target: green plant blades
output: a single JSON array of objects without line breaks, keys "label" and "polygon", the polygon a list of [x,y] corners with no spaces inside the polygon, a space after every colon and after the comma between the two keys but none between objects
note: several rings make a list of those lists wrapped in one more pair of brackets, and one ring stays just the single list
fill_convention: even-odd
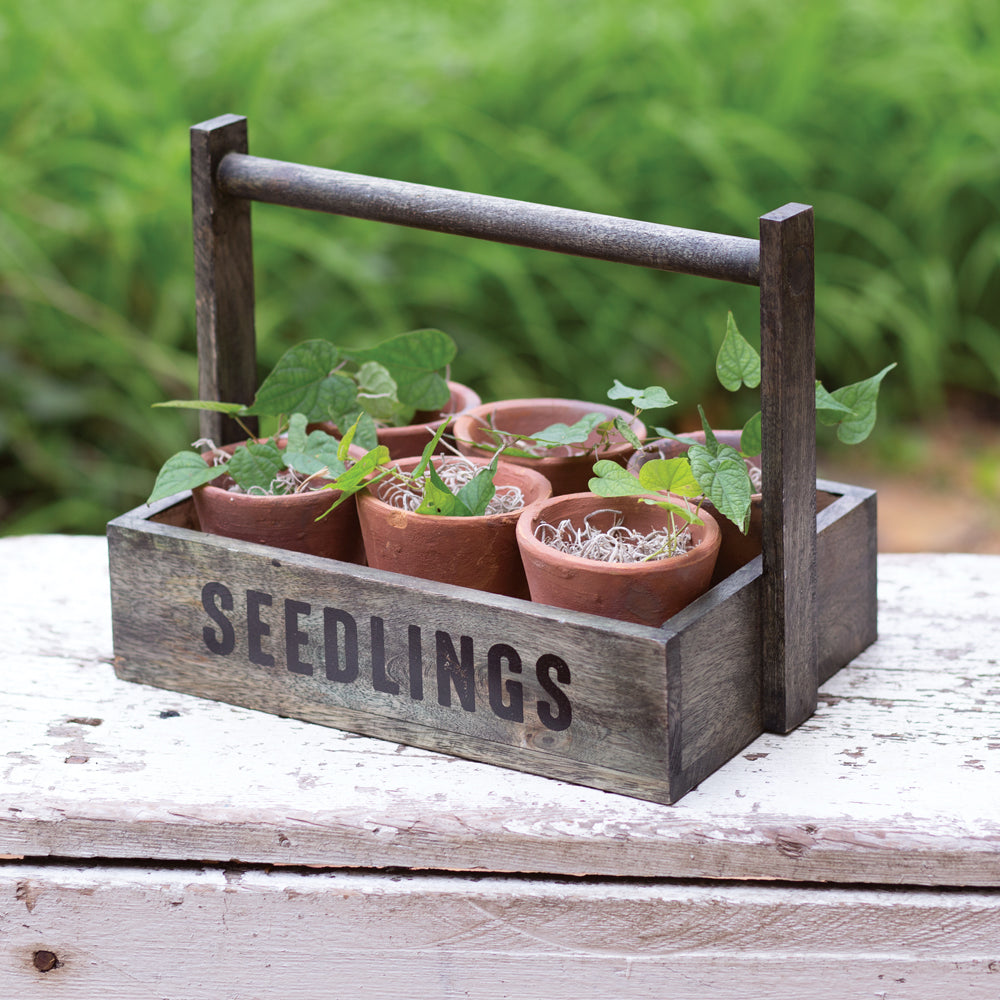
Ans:
[{"label": "green plant blades", "polygon": [[885,367],[878,373],[865,380],[842,387],[831,394],[835,401],[849,407],[851,416],[835,421],[829,421],[837,425],[837,438],[846,444],[856,444],[866,440],[875,424],[877,415],[877,401],[881,382],[888,372],[895,367],[894,363]]},{"label": "green plant blades", "polygon": [[633,429],[631,425],[631,420],[625,416],[619,415],[614,418],[613,425],[623,439],[635,449],[638,450],[642,448],[643,443]]},{"label": "green plant blades", "polygon": [[658,386],[650,386],[640,390],[626,386],[617,379],[614,379],[614,385],[607,393],[608,398],[614,400],[628,400],[634,408],[638,410],[666,408],[675,405],[676,401],[671,398],[665,388]]},{"label": "green plant blades", "polygon": [[495,463],[491,463],[491,465],[481,470],[457,492],[457,498],[468,510],[470,515],[479,516],[484,514],[497,491],[494,483]]},{"label": "green plant blades", "polygon": [[247,415],[276,416],[298,412],[304,414],[309,421],[335,419],[354,405],[356,390],[352,379],[332,371],[341,359],[340,350],[325,340],[313,339],[294,346],[284,353],[260,387],[251,406],[242,411]]},{"label": "green plant blades", "polygon": [[761,382],[760,356],[753,347],[740,333],[730,310],[727,320],[727,331],[716,360],[716,371],[720,384],[729,391],[736,391],[745,385],[749,388],[756,388]]},{"label": "green plant blades", "polygon": [[733,522],[745,535],[749,527],[751,499],[753,491],[745,461],[736,449],[716,441],[713,445],[692,445],[688,452],[693,473],[701,486],[706,497],[721,514]]},{"label": "green plant blades", "polygon": [[181,492],[194,489],[211,481],[228,470],[225,463],[215,466],[209,466],[200,455],[192,451],[183,451],[171,456],[160,469],[152,491],[146,502],[151,503],[174,495]]},{"label": "green plant blades", "polygon": [[399,402],[412,409],[441,411],[451,395],[442,373],[454,358],[457,350],[454,340],[442,331],[434,329],[421,329],[399,335],[369,349],[351,353],[350,357],[359,363],[376,362],[389,371],[396,382]]},{"label": "green plant blades", "polygon": [[593,465],[594,476],[588,481],[588,489],[597,495],[607,497],[641,495],[650,492],[649,487],[644,487],[637,477],[616,463],[610,460],[600,460]]},{"label": "green plant blades", "polygon": [[599,412],[592,412],[585,415],[573,424],[555,423],[531,435],[530,439],[544,445],[555,447],[583,444],[598,426],[607,421],[607,415]]},{"label": "green plant blades", "polygon": [[388,475],[386,471],[379,472],[375,471],[389,462],[389,452],[385,445],[379,445],[368,452],[357,462],[334,479],[325,489],[338,490],[342,493],[317,520],[324,518],[351,496],[367,485],[378,481]]},{"label": "green plant blades", "polygon": [[284,454],[284,459],[287,466],[307,476],[312,476],[324,469],[328,470],[327,478],[334,479],[346,470],[345,462],[340,458],[340,442],[325,432],[317,430],[310,433],[298,448],[293,448],[291,433]]},{"label": "green plant blades", "polygon": [[694,475],[690,462],[685,456],[668,459],[654,459],[640,467],[638,479],[645,491],[669,492],[690,498],[701,497],[703,489]]},{"label": "green plant blades", "polygon": [[749,418],[742,429],[740,441],[740,451],[744,457],[752,457],[760,455],[762,450],[762,431],[761,412],[757,411],[754,415]]},{"label": "green plant blades", "polygon": [[244,413],[244,404],[207,400],[171,400],[151,404],[153,408],[172,408],[198,410],[205,410],[233,415]]},{"label": "green plant blades", "polygon": [[434,465],[431,462],[428,466],[428,475],[423,485],[423,496],[420,504],[415,513],[442,516],[468,516],[472,513],[468,506],[448,488],[441,478]]},{"label": "green plant blades", "polygon": [[270,494],[276,476],[286,467],[283,453],[274,442],[269,441],[264,443],[251,442],[236,449],[225,470],[244,491],[257,490]]}]

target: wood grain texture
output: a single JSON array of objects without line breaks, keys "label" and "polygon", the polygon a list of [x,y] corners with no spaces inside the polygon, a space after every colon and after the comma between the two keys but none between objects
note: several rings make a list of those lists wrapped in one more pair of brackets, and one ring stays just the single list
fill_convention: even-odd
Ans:
[{"label": "wood grain texture", "polygon": [[879,556],[880,639],[822,687],[818,712],[789,736],[762,735],[674,806],[664,806],[119,680],[113,673],[106,542],[101,538],[37,536],[0,540],[0,587],[6,654],[0,661],[0,697],[6,722],[0,732],[0,855],[241,861],[249,863],[480,871],[1000,887],[1000,674],[994,640],[1000,628],[1000,558],[987,556]]},{"label": "wood grain texture", "polygon": [[0,867],[0,993],[18,1000],[55,996],[69,1000],[141,1000],[180,997],[190,1000],[314,1000],[318,997],[371,1000],[526,997],[572,1000],[607,997],[690,1000],[769,1000],[781,996],[828,1000],[856,997],[895,1000],[942,1000],[995,995],[1000,969],[996,951],[1000,896],[992,891],[935,892],[577,881],[245,870],[238,868],[116,868],[25,865]]},{"label": "wood grain texture", "polygon": [[779,733],[788,733],[812,714],[816,706],[818,642],[817,637],[817,578],[815,514],[816,457],[815,450],[815,368],[813,212],[810,206],[791,204],[760,218],[761,405],[762,409],[762,515],[763,571],[761,605],[763,658],[762,705],[764,728]]},{"label": "wood grain texture", "polygon": [[[112,582],[117,673],[124,678],[376,736],[653,797],[667,796],[666,747],[665,637],[658,630],[634,626],[600,632],[586,626],[589,618],[510,599],[162,526],[153,531],[114,526],[108,530],[115,572]],[[223,588],[229,603],[225,614],[210,618],[204,605],[205,587]],[[232,648],[220,656],[209,648],[222,627],[232,629]],[[250,621],[263,631],[255,639]]]},{"label": "wood grain texture", "polygon": [[[199,366],[198,399],[251,403],[257,388],[254,312],[255,305],[250,202],[224,195],[215,184],[219,164],[227,152],[247,153],[247,119],[233,115],[223,115],[190,128],[196,316]],[[247,436],[232,419],[207,411],[200,414],[200,435],[221,444],[243,439]],[[247,425],[254,430],[256,420]]]},{"label": "wood grain texture", "polygon": [[485,195],[350,173],[235,153],[220,166],[219,185],[226,193],[239,198],[318,211],[581,256],[757,285],[759,257],[757,240],[633,220]]}]

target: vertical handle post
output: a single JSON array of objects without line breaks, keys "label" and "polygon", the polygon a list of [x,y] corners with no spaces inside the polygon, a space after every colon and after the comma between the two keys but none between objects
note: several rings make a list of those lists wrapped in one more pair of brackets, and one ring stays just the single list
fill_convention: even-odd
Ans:
[{"label": "vertical handle post", "polygon": [[760,218],[760,288],[762,376],[762,512],[763,558],[761,605],[763,725],[772,732],[788,733],[815,712],[818,690],[816,496],[814,231],[812,207],[792,203]]},{"label": "vertical handle post", "polygon": [[[256,391],[256,360],[254,319],[254,288],[250,201],[225,195],[215,182],[219,163],[228,152],[248,152],[247,123],[245,116],[224,115],[193,126],[190,130],[197,339],[199,366],[199,399],[251,403]],[[203,411],[200,416],[200,434],[222,445],[246,436],[234,421],[220,413]]]}]

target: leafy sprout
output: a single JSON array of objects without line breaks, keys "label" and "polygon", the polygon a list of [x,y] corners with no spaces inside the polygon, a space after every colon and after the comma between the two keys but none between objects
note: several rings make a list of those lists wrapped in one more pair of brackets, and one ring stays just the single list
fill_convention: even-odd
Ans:
[{"label": "leafy sprout", "polygon": [[[688,497],[702,497],[710,501],[717,511],[737,525],[744,534],[749,530],[751,499],[755,491],[746,461],[761,454],[761,412],[754,413],[741,430],[739,449],[718,441],[700,405],[698,406],[705,437],[704,444],[678,436],[663,428],[654,429],[665,439],[673,439],[689,446],[685,454],[673,459],[655,459],[642,465],[638,478],[610,462],[596,462],[589,489],[600,496],[638,495],[652,503],[652,492],[667,491]],[[876,422],[878,392],[883,379],[896,364],[891,364],[869,378],[829,392],[818,380],[815,385],[817,422],[836,428],[837,438],[845,444],[857,444],[867,439]],[[720,384],[729,391],[759,387],[761,379],[760,355],[739,331],[732,313],[728,312],[726,333],[716,359],[716,371]],[[615,379],[608,395],[610,399],[629,400],[639,414],[644,406],[673,405],[667,391],[658,385],[634,390]],[[686,466],[691,479],[674,470]],[[668,501],[655,500],[666,507]]]}]

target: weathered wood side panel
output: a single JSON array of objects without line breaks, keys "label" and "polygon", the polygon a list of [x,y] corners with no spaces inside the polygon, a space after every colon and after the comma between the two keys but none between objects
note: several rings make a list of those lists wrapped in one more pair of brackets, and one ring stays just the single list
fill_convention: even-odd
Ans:
[{"label": "weathered wood side panel", "polygon": [[825,682],[839,669],[877,640],[877,512],[875,491],[863,488],[820,481],[819,486],[842,494],[832,506],[820,511],[817,517],[818,599],[818,672],[820,684]]},{"label": "weathered wood side panel", "polygon": [[696,884],[597,882],[517,878],[460,878],[193,868],[161,869],[11,865],[0,868],[0,993],[16,1000],[183,997],[187,1000],[314,1000],[319,996],[353,1000],[527,997],[566,1000],[613,997],[652,1000],[769,1000],[773,998],[935,1000],[995,996],[998,971],[996,929],[1000,920],[1000,895],[965,890],[951,893]]},{"label": "weathered wood side panel", "polygon": [[127,517],[109,525],[116,671],[124,678],[365,734],[662,800],[667,793],[665,636],[658,630],[608,621],[609,629],[594,628],[595,618],[236,541]]},{"label": "weathered wood side panel", "polygon": [[722,581],[714,590],[670,621],[677,633],[667,650],[678,683],[670,694],[682,704],[674,720],[673,741],[680,746],[680,756],[672,768],[672,790],[675,801],[762,733],[761,696],[760,572],[758,560]]},{"label": "weathered wood side panel", "polygon": [[[227,152],[246,153],[248,146],[247,122],[243,116],[224,115],[191,127],[192,216],[200,399],[250,403],[257,389],[254,307],[255,303],[250,202],[224,194],[216,183],[218,167]],[[246,437],[238,425],[222,414],[205,411],[200,414],[201,435],[222,444]],[[256,418],[246,425],[254,429]]]},{"label": "weathered wood side panel", "polygon": [[762,514],[763,566],[761,602],[762,616],[762,721],[767,730],[787,734],[815,711],[817,686],[817,559],[814,498],[816,480],[814,282],[813,209],[793,203],[760,218],[760,265],[762,464],[763,483]]}]

